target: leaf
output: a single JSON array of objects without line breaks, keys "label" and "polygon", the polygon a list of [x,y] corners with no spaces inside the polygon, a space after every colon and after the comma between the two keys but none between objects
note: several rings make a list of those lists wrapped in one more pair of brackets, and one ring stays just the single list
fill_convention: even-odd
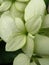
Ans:
[{"label": "leaf", "polygon": [[43,55],[47,55],[48,57],[49,53],[49,37],[37,34],[35,37],[35,53],[43,56]]},{"label": "leaf", "polygon": [[20,54],[16,57],[15,58],[13,64],[14,65],[30,65],[30,61],[28,57],[24,54],[20,53],[22,54]]},{"label": "leaf", "polygon": [[[35,21],[37,17],[42,16],[44,15],[46,8],[46,6],[44,0],[31,0],[26,7],[25,10],[24,18],[27,23],[31,18],[33,22],[34,19]],[[37,3],[37,1],[38,1],[38,2]]]},{"label": "leaf", "polygon": [[26,41],[26,36],[24,35],[18,35],[20,36],[16,36],[13,38],[6,44],[5,49],[7,51],[15,51],[20,49],[25,45]]},{"label": "leaf", "polygon": [[22,48],[23,51],[27,56],[31,58],[32,55],[34,51],[34,39],[33,41],[34,38],[35,37],[30,34],[28,34],[25,46]]},{"label": "leaf", "polygon": [[39,18],[38,18],[35,20],[34,21],[30,20],[28,22],[27,21],[25,25],[28,32],[32,34],[36,34],[39,30],[41,26],[42,22],[42,20],[40,16]]}]

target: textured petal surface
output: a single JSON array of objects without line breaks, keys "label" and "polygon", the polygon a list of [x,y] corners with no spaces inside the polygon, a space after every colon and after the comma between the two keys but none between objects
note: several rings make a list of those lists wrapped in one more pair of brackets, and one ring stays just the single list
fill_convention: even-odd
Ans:
[{"label": "textured petal surface", "polygon": [[49,37],[48,37],[41,35],[37,34],[35,38],[35,51],[37,54],[44,55],[49,55]]},{"label": "textured petal surface", "polygon": [[16,36],[9,41],[6,45],[5,47],[6,51],[15,51],[22,48],[25,44],[26,42],[26,36],[24,35],[18,35],[20,36]]},{"label": "textured petal surface", "polygon": [[[26,22],[32,18],[35,19],[40,16],[43,16],[44,12],[45,12],[46,6],[44,2],[44,0],[31,0],[28,4],[25,9],[25,13],[24,18]],[[37,3],[37,1],[38,1],[38,2]]]},{"label": "textured petal surface", "polygon": [[22,48],[23,52],[26,53],[27,56],[31,57],[34,51],[34,39],[33,41],[34,38],[35,37],[30,34],[28,34],[25,46]]},{"label": "textured petal surface", "polygon": [[43,58],[39,59],[40,64],[43,65],[49,65],[49,58]]},{"label": "textured petal surface", "polygon": [[2,37],[4,41],[7,42],[14,36],[18,34],[25,33],[25,31],[24,33],[25,29],[23,21],[19,18],[15,18],[15,19],[11,17],[11,16],[6,13],[4,13],[1,17],[0,21],[1,20],[0,26],[1,24],[0,28],[1,32],[0,31],[1,37],[1,39]]},{"label": "textured petal surface", "polygon": [[15,2],[15,6],[18,11],[23,12],[24,12],[25,6],[26,8],[26,3],[19,2]]},{"label": "textured petal surface", "polygon": [[39,18],[36,19],[38,20],[31,21],[33,20],[29,20],[28,23],[27,21],[25,25],[28,32],[32,34],[34,34],[38,32],[41,26],[42,20],[40,16]]},{"label": "textured petal surface", "polygon": [[42,26],[42,28],[49,28],[49,14],[47,14],[44,19]]},{"label": "textured petal surface", "polygon": [[24,54],[22,54],[22,53],[18,55],[14,60],[13,65],[30,65],[30,61],[28,57]]},{"label": "textured petal surface", "polygon": [[1,12],[5,11],[9,9],[12,3],[9,1],[5,1],[1,4],[0,8],[0,12]]},{"label": "textured petal surface", "polygon": [[0,33],[1,33],[1,37],[5,42],[9,41],[10,36],[11,36],[15,35],[17,30],[16,29],[16,23],[15,25],[14,21],[10,15],[10,17],[8,16],[3,16],[1,17],[1,21],[0,26],[1,24],[0,28],[1,32]]}]

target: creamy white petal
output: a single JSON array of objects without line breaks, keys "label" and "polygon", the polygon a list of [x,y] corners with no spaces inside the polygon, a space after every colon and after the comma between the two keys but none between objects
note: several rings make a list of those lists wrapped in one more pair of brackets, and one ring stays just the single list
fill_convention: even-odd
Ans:
[{"label": "creamy white petal", "polygon": [[42,59],[38,59],[41,65],[49,65],[49,58],[40,58]]},{"label": "creamy white petal", "polygon": [[42,24],[42,28],[49,28],[49,14],[47,14],[44,19],[43,23]]},{"label": "creamy white petal", "polygon": [[29,64],[31,65],[38,65],[34,62],[33,62],[31,63]]},{"label": "creamy white petal", "polygon": [[11,18],[13,17],[7,16],[3,16],[2,15],[0,24],[0,28],[1,32],[0,30],[1,37],[5,42],[9,41],[9,38],[14,35],[15,35],[17,30],[16,29],[16,24],[15,24],[13,19]]},{"label": "creamy white petal", "polygon": [[0,6],[0,12],[1,12],[5,11],[9,9],[12,3],[10,2],[12,1],[4,1]]},{"label": "creamy white petal", "polygon": [[40,55],[49,55],[49,37],[37,34],[35,37],[35,52]]},{"label": "creamy white petal", "polygon": [[44,2],[44,0],[31,0],[26,7],[25,10],[24,18],[26,22],[29,21],[32,17],[33,20],[40,16],[43,16],[46,8],[46,6]]},{"label": "creamy white petal", "polygon": [[28,22],[27,21],[25,25],[28,32],[32,34],[34,34],[38,32],[41,26],[42,22],[42,20],[40,16],[39,18],[38,18],[35,20],[34,21],[30,20]]},{"label": "creamy white petal", "polygon": [[22,49],[25,54],[31,58],[32,54],[33,56],[34,48],[34,39],[33,41],[34,37],[35,36],[33,36],[29,33],[27,37],[26,43],[24,47]]},{"label": "creamy white petal", "polygon": [[12,4],[10,11],[13,18],[14,16],[14,18],[17,17],[24,19],[23,18],[24,14],[16,9],[15,4],[16,3]]},{"label": "creamy white petal", "polygon": [[8,51],[15,51],[20,49],[25,45],[26,41],[26,36],[24,35],[21,35],[13,37],[9,42],[8,41],[5,47],[5,50]]},{"label": "creamy white petal", "polygon": [[28,2],[30,0],[17,0],[15,1],[24,2]]},{"label": "creamy white petal", "polygon": [[24,24],[22,20],[18,18],[15,19],[13,18],[9,15],[9,16],[5,14],[2,15],[0,21],[1,19],[0,28],[0,34],[2,39],[6,42],[7,42],[14,36],[20,34],[25,33],[25,29]]},{"label": "creamy white petal", "polygon": [[15,18],[15,21],[17,29],[22,33],[26,33],[26,31],[24,23],[21,18]]},{"label": "creamy white petal", "polygon": [[14,65],[30,65],[30,61],[29,58],[24,54],[22,53],[20,54],[16,57],[15,58],[13,64]]},{"label": "creamy white petal", "polygon": [[15,2],[15,6],[18,11],[23,12],[24,12],[25,8],[27,4],[25,3],[19,2]]}]

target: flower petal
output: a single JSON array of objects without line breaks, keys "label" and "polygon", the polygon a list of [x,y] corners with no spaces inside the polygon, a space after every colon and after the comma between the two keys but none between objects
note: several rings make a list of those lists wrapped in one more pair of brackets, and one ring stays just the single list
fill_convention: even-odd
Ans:
[{"label": "flower petal", "polygon": [[16,23],[15,25],[14,21],[11,16],[1,16],[1,17],[0,21],[1,20],[0,24],[0,28],[1,32],[0,30],[1,37],[5,42],[9,41],[9,38],[14,35],[16,34]]},{"label": "flower petal", "polygon": [[26,31],[24,23],[20,18],[15,18],[15,20],[16,26],[19,31],[24,34],[25,32],[26,34]]},{"label": "flower petal", "polygon": [[49,28],[49,14],[47,14],[44,19],[42,26],[42,28]]},{"label": "flower petal", "polygon": [[33,21],[31,20],[28,21],[28,23],[27,21],[25,25],[28,32],[32,34],[34,34],[38,32],[41,26],[42,20],[40,16],[38,19]]},{"label": "flower petal", "polygon": [[0,12],[1,12],[5,11],[9,9],[12,3],[10,2],[12,1],[5,1],[1,4],[0,8]]},{"label": "flower petal", "polygon": [[24,14],[16,9],[15,4],[15,2],[11,7],[11,8],[10,10],[12,17],[16,18],[14,17],[18,17],[23,19]]},{"label": "flower petal", "polygon": [[19,2],[28,2],[30,0],[16,0]]},{"label": "flower petal", "polygon": [[15,2],[15,5],[16,9],[20,11],[20,12],[24,12],[25,6],[26,8],[26,3],[19,2]]},{"label": "flower petal", "polygon": [[20,34],[25,33],[25,29],[23,21],[19,18],[15,18],[15,19],[11,17],[11,16],[6,13],[4,13],[1,17],[0,21],[1,19],[0,26],[0,34],[2,39],[6,42],[7,42],[14,36]]},{"label": "flower petal", "polygon": [[5,51],[15,51],[22,48],[25,44],[26,42],[26,36],[24,35],[18,35],[20,36],[16,36],[9,41],[6,45],[5,49],[7,50]]},{"label": "flower petal", "polygon": [[32,55],[34,51],[34,42],[33,38],[34,40],[34,36],[33,36],[29,33],[27,37],[26,43],[24,47],[22,49],[25,54],[31,58]]},{"label": "flower petal", "polygon": [[35,37],[35,53],[39,54],[40,55],[49,55],[49,37],[48,37],[41,35],[37,34]]},{"label": "flower petal", "polygon": [[22,53],[18,55],[14,60],[13,65],[30,65],[30,61],[29,58],[24,54]]},{"label": "flower petal", "polygon": [[[44,2],[44,0],[31,0],[28,4],[25,9],[25,13],[24,18],[26,22],[30,20],[32,17],[32,20],[35,20],[37,17],[42,16],[43,16],[44,12],[45,12],[46,6]],[[38,2],[37,3],[37,1],[38,1]]]},{"label": "flower petal", "polygon": [[49,65],[49,58],[40,58],[42,59],[38,59],[41,65]]},{"label": "flower petal", "polygon": [[38,65],[34,62],[33,62],[31,63],[29,64],[31,65]]}]

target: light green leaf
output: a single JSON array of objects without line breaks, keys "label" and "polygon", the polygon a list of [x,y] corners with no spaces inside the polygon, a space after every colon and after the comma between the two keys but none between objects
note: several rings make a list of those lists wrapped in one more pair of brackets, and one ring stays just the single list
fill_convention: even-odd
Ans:
[{"label": "light green leaf", "polygon": [[15,6],[18,11],[23,12],[24,12],[25,6],[26,8],[26,3],[19,2],[15,2]]},{"label": "light green leaf", "polygon": [[43,23],[42,24],[42,28],[49,28],[49,14],[47,14],[44,19]]},{"label": "light green leaf", "polygon": [[28,22],[27,21],[25,25],[28,32],[32,34],[36,34],[39,30],[41,26],[42,20],[40,16],[39,18],[38,18],[35,20],[34,21],[30,20]]},{"label": "light green leaf", "polygon": [[10,2],[12,1],[4,1],[0,6],[0,12],[1,12],[5,11],[9,9],[12,3]]},{"label": "light green leaf", "polygon": [[27,37],[26,43],[24,47],[22,49],[25,54],[31,58],[32,55],[34,51],[34,42],[33,38],[34,40],[34,36],[33,36],[29,33]]},{"label": "light green leaf", "polygon": [[24,35],[21,35],[13,37],[6,45],[5,48],[6,51],[15,51],[20,49],[25,45],[26,41],[26,36]]},{"label": "light green leaf", "polygon": [[40,55],[49,55],[49,37],[37,34],[35,37],[35,53],[39,54]]},{"label": "light green leaf", "polygon": [[[44,2],[44,0],[31,0],[26,7],[25,10],[24,18],[27,23],[32,17],[32,20],[35,20],[37,17],[42,16],[43,16],[45,12],[46,6]],[[37,1],[38,1],[38,2],[37,3]]]},{"label": "light green leaf", "polygon": [[24,54],[22,53],[18,55],[14,60],[13,65],[30,65],[30,61],[29,58]]},{"label": "light green leaf", "polygon": [[42,59],[38,59],[41,65],[49,65],[49,58],[40,58]]}]

